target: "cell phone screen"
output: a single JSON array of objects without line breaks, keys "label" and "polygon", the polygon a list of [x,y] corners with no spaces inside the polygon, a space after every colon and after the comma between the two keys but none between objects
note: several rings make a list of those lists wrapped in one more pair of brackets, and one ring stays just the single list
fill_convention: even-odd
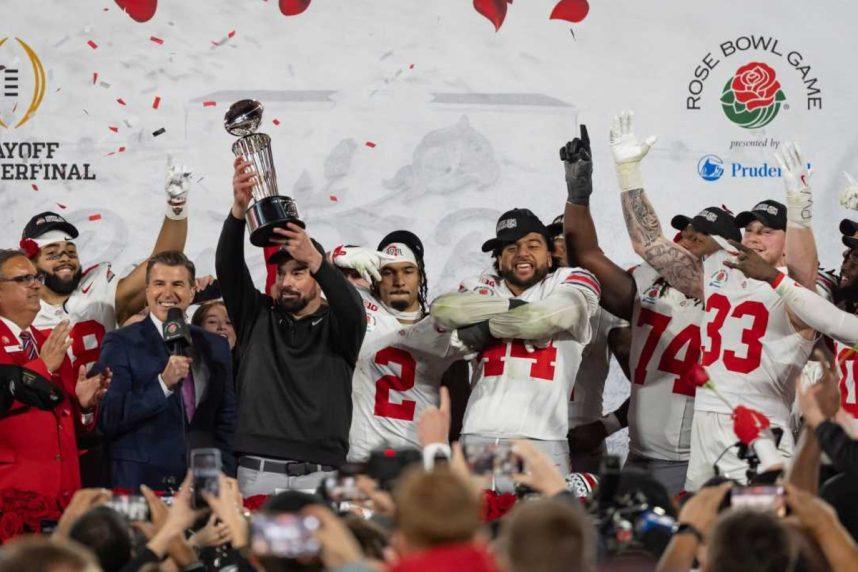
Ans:
[{"label": "cell phone screen", "polygon": [[258,513],[253,515],[251,522],[251,547],[254,553],[259,556],[273,556],[285,558],[293,558],[313,556],[318,554],[320,550],[320,544],[314,534],[319,527],[319,522],[317,518],[292,514],[269,515]]},{"label": "cell phone screen", "polygon": [[207,491],[213,495],[219,495],[219,477],[222,465],[220,451],[217,449],[208,448],[204,449],[195,449],[191,451],[191,469],[193,481],[193,496],[192,503],[195,508],[201,508],[208,505],[202,495],[202,491]]},{"label": "cell phone screen", "polygon": [[784,488],[776,486],[751,486],[749,487],[737,487],[731,490],[731,506],[739,508],[748,508],[760,510],[769,510],[774,512],[780,516],[784,515],[786,506],[784,496]]}]

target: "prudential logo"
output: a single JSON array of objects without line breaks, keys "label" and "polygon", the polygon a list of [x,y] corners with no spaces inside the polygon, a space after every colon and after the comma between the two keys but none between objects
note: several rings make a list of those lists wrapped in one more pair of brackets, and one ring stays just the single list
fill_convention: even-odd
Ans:
[{"label": "prudential logo", "polygon": [[711,182],[720,179],[724,172],[723,163],[722,159],[716,155],[709,154],[702,157],[699,161],[697,167],[699,176],[706,181],[710,181]]}]

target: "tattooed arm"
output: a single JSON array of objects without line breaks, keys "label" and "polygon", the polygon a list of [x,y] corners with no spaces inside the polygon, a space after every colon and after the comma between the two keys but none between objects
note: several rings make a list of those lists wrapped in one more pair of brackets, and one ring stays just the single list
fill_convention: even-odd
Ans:
[{"label": "tattooed arm", "polygon": [[652,137],[642,143],[638,141],[631,128],[632,113],[623,112],[614,118],[610,138],[619,181],[624,218],[635,252],[647,261],[669,284],[688,296],[703,300],[702,262],[686,250],[668,239],[663,235],[658,217],[646,196],[639,164],[656,140]]}]

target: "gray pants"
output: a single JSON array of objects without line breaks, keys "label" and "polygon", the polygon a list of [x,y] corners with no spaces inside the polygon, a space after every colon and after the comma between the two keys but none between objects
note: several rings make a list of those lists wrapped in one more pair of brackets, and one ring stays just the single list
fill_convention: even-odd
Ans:
[{"label": "gray pants", "polygon": [[622,469],[630,468],[634,468],[642,470],[649,473],[654,479],[663,485],[671,496],[681,492],[684,488],[688,465],[688,461],[674,461],[648,458],[643,456],[630,453]]},{"label": "gray pants", "polygon": [[[549,441],[528,439],[531,443],[547,455],[558,470],[565,476],[570,473],[569,454],[568,441],[564,440],[560,441]],[[463,447],[470,445],[489,444],[511,444],[515,439],[494,438],[470,434],[461,436],[460,441]],[[512,479],[498,477],[494,479],[493,489],[501,493],[514,491],[514,483]]]},{"label": "gray pants", "polygon": [[[239,465],[237,471],[237,478],[240,491],[243,497],[259,495],[270,495],[280,490],[297,490],[314,493],[325,478],[335,476],[335,471],[326,472],[321,471],[299,476],[291,476],[281,473],[265,471],[265,464],[261,465],[262,470],[255,470]],[[268,459],[256,456],[245,456],[248,458],[263,461],[269,460],[283,462],[283,459]]]}]

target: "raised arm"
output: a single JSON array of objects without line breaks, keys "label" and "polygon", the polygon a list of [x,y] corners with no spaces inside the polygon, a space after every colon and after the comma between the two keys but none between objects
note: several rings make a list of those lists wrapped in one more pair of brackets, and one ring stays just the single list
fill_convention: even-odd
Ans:
[{"label": "raised arm", "polygon": [[774,154],[780,166],[786,188],[788,220],[786,234],[785,256],[789,275],[800,284],[810,289],[815,289],[818,267],[818,256],[812,228],[812,206],[813,202],[810,184],[810,173],[797,145],[793,143],[785,143],[781,152]]},{"label": "raised arm", "polygon": [[[191,171],[184,166],[170,164],[168,168],[165,190],[167,202],[165,215],[154,247],[150,256],[167,251],[183,251],[186,243],[188,224],[187,197],[190,186]],[[115,298],[116,318],[119,325],[127,318],[141,310],[145,304],[145,279],[146,265],[144,261],[117,283]]]},{"label": "raised arm", "polygon": [[641,144],[635,136],[631,128],[632,113],[624,111],[614,118],[611,133],[611,145],[621,191],[621,202],[628,232],[635,252],[645,260],[672,286],[688,296],[703,300],[702,262],[686,250],[663,235],[658,218],[644,191],[640,163],[654,143],[656,137],[651,137]]},{"label": "raised arm", "polygon": [[636,292],[634,281],[629,274],[610,260],[599,247],[594,223],[589,210],[589,199],[592,192],[592,156],[586,126],[581,125],[581,138],[576,138],[561,148],[560,155],[564,163],[568,195],[564,215],[564,234],[569,265],[586,268],[597,277],[602,287],[601,305],[616,316],[630,321]]}]

